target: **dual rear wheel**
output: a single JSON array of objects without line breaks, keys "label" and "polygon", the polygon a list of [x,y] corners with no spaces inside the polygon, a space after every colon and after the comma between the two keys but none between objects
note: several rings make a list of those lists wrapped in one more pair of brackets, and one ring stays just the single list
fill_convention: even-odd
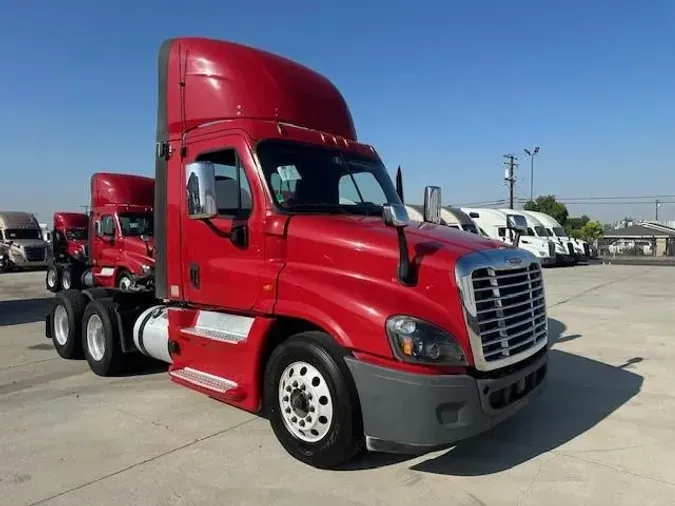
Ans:
[{"label": "dual rear wheel", "polygon": [[76,359],[85,358],[93,372],[100,376],[111,376],[116,374],[122,369],[124,362],[121,350],[113,302],[111,298],[101,298],[90,301],[83,293],[77,290],[66,290],[57,294],[53,305],[51,321],[51,332],[53,343],[58,354],[64,359]]}]

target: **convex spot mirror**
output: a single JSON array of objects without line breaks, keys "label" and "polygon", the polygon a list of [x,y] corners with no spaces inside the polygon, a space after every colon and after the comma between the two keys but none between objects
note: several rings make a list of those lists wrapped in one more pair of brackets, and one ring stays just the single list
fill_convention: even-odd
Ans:
[{"label": "convex spot mirror", "polygon": [[397,204],[387,204],[383,206],[383,218],[386,225],[397,228],[402,228],[407,226],[409,222],[407,211],[404,206]]},{"label": "convex spot mirror", "polygon": [[216,181],[214,164],[210,162],[198,161],[186,165],[185,170],[187,190],[187,209],[189,218],[198,220],[215,218],[218,214],[215,186]]}]

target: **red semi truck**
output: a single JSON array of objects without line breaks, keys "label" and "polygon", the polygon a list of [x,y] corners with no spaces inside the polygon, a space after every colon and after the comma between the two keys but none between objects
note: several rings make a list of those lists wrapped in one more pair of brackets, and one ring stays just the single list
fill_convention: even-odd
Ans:
[{"label": "red semi truck", "polygon": [[116,287],[126,290],[132,289],[142,280],[150,279],[154,268],[154,228],[153,221],[154,179],[136,175],[99,172],[91,177],[91,209],[92,233],[90,237],[90,255],[91,271],[83,280],[85,286]]},{"label": "red semi truck", "polygon": [[[88,262],[88,254],[87,249],[89,221],[87,214],[67,212],[56,212],[53,216],[52,245],[52,257],[48,265],[46,275],[46,286],[49,291],[56,292],[60,289],[69,289],[76,285],[80,275],[86,270]],[[72,283],[75,276],[75,285]]]},{"label": "red semi truck", "polygon": [[[46,321],[46,333],[62,358],[85,357],[95,375],[114,375],[137,353],[168,363],[170,380],[240,408],[267,416],[280,443],[294,457],[315,467],[330,468],[349,460],[363,450],[417,454],[444,447],[484,431],[519,411],[544,389],[548,362],[547,317],[541,268],[532,254],[440,225],[440,188],[425,189],[424,223],[410,222],[386,169],[373,147],[358,142],[349,109],[339,91],[323,76],[283,57],[237,44],[202,38],[177,38],[164,42],[159,52],[159,88],[154,205],[155,249],[154,291],[126,292],[115,289],[71,290],[58,293]],[[508,226],[520,232],[525,225],[514,218]]]},{"label": "red semi truck", "polygon": [[85,214],[59,212],[54,214],[53,248],[54,256],[47,269],[46,282],[48,290],[55,292],[64,289],[90,287],[115,287],[125,290],[138,288],[147,289],[148,282],[152,280],[154,241],[153,215],[154,179],[137,175],[100,172],[91,177],[91,218]]}]

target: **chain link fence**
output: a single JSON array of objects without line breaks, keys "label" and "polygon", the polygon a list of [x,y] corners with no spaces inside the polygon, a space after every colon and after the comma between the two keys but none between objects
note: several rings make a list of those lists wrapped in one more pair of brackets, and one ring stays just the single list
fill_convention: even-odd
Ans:
[{"label": "chain link fence", "polygon": [[596,248],[598,252],[598,256],[602,258],[652,258],[675,257],[675,237],[652,237],[630,238],[603,237],[597,240]]}]

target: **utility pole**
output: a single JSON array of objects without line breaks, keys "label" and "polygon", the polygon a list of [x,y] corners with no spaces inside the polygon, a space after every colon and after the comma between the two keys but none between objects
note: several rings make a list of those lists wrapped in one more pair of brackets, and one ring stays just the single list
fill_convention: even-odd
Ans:
[{"label": "utility pole", "polygon": [[89,215],[89,205],[81,205],[78,207],[86,209],[85,210],[85,214]]},{"label": "utility pole", "polygon": [[659,217],[658,218],[660,202],[657,198],[655,201],[655,221],[658,221]]},{"label": "utility pole", "polygon": [[505,179],[509,187],[509,205],[510,209],[514,209],[514,190],[516,178],[515,177],[515,169],[518,165],[514,162],[518,159],[515,155],[511,154],[503,155],[505,159]]},{"label": "utility pole", "polygon": [[533,187],[534,161],[534,157],[538,154],[540,147],[536,146],[531,152],[529,149],[524,149],[524,151],[530,158],[531,163],[530,180],[530,201],[533,202]]}]

